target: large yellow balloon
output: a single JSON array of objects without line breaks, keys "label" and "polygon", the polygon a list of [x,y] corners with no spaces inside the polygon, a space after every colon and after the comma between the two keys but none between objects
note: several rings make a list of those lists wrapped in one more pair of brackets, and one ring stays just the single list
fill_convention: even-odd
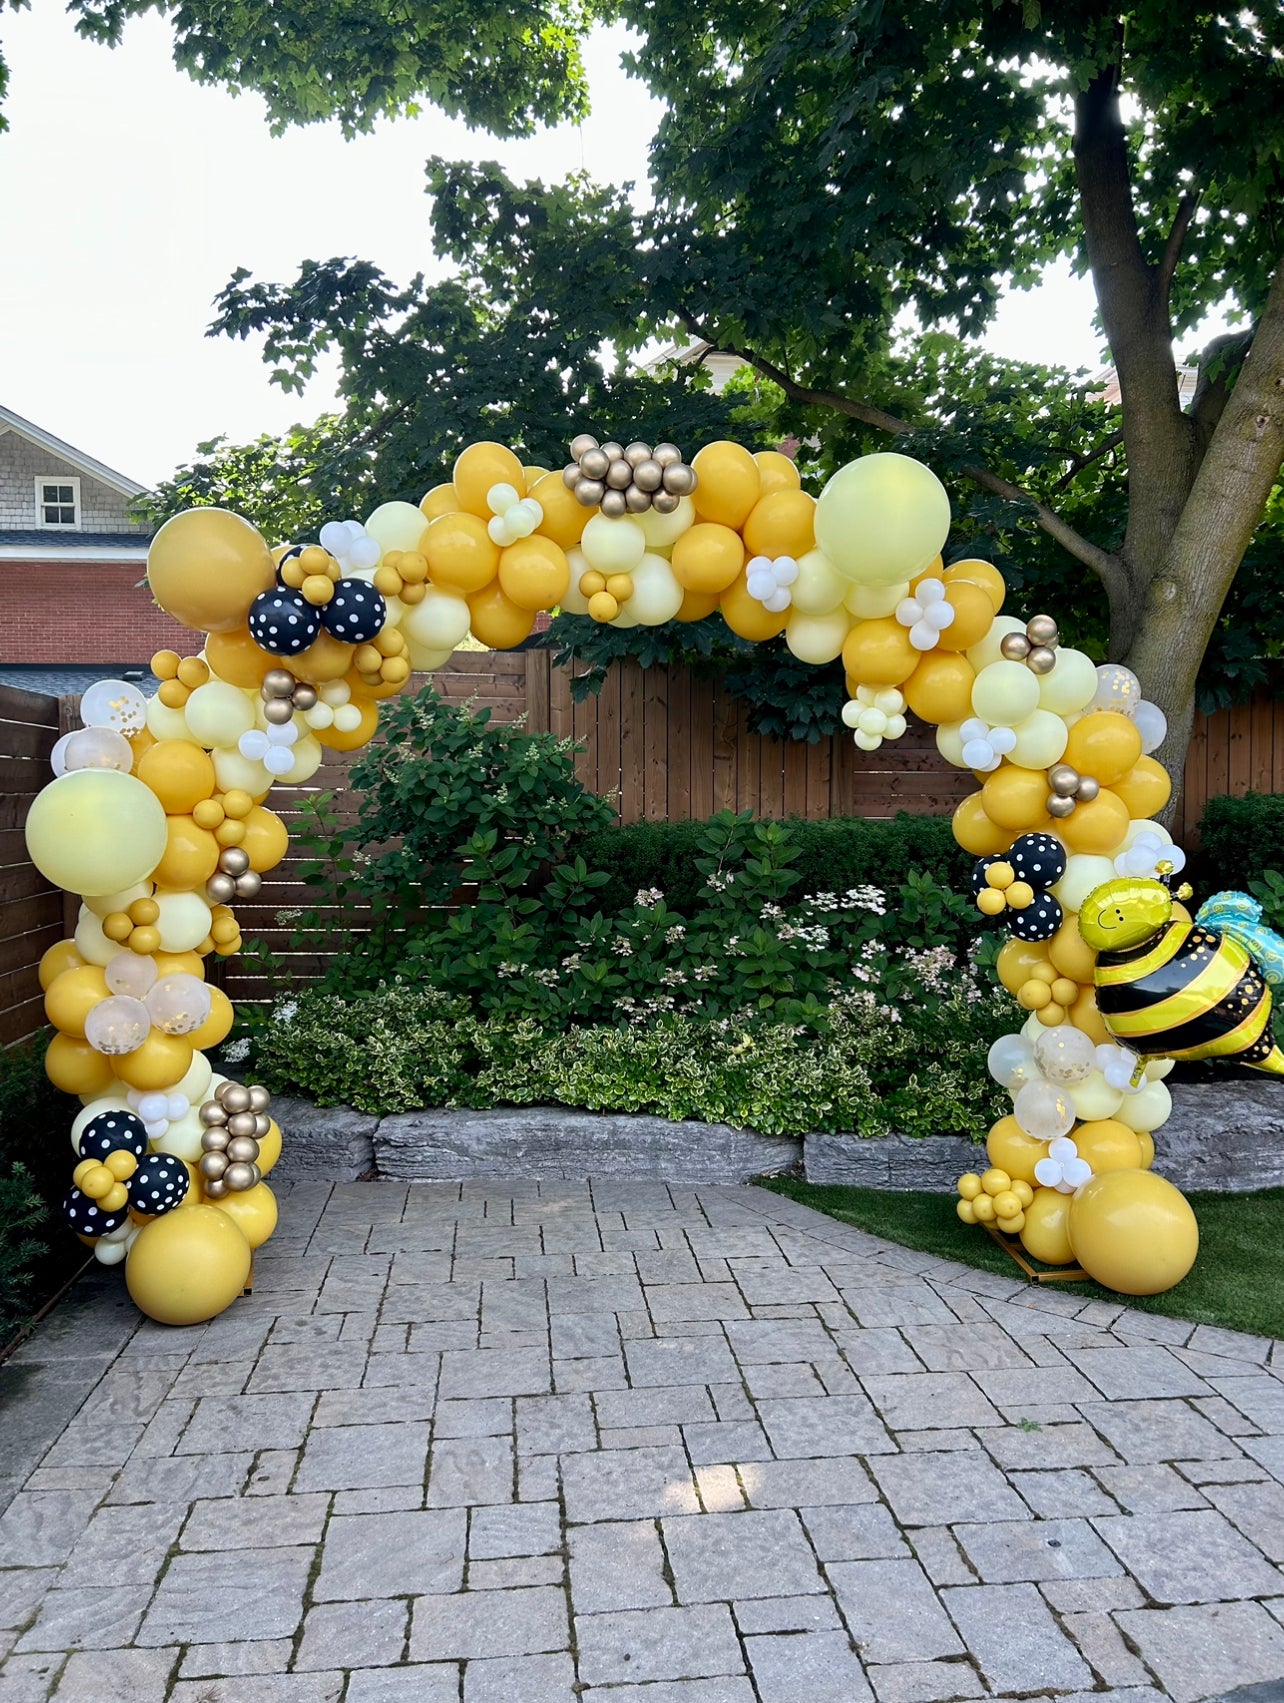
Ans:
[{"label": "large yellow balloon", "polygon": [[166,843],[165,811],[157,797],[139,778],[113,770],[87,769],[67,773],[47,785],[31,805],[26,824],[26,844],[32,862],[52,884],[81,895],[109,894],[146,878],[162,856]]},{"label": "large yellow balloon", "polygon": [[1117,711],[1094,711],[1084,716],[1070,730],[1064,759],[1081,773],[1094,777],[1103,787],[1123,778],[1135,766],[1142,754],[1142,736],[1133,719]]},{"label": "large yellow balloon", "polygon": [[521,643],[530,633],[534,624],[534,612],[521,608],[510,600],[497,582],[468,597],[472,635],[483,644],[494,649],[509,649]]},{"label": "large yellow balloon", "polygon": [[353,648],[323,629],[312,645],[305,650],[291,656],[270,658],[273,666],[285,667],[299,679],[315,685],[343,678],[352,666]]},{"label": "large yellow balloon", "polygon": [[1071,852],[1103,856],[1112,855],[1118,851],[1127,833],[1130,821],[1127,806],[1111,791],[1105,788],[1090,802],[1077,804],[1071,815],[1056,822],[1056,832]]},{"label": "large yellow balloon", "polygon": [[1006,592],[1006,586],[1001,573],[993,564],[981,559],[967,559],[955,563],[942,571],[941,577],[947,586],[961,580],[985,589],[995,615],[1001,610]]},{"label": "large yellow balloon", "polygon": [[91,1047],[87,1041],[58,1033],[53,1036],[46,1053],[45,1062],[46,1075],[54,1086],[70,1094],[97,1097],[118,1086],[109,1059]]},{"label": "large yellow balloon", "polygon": [[718,523],[703,522],[692,527],[678,538],[673,547],[671,562],[675,577],[686,590],[704,593],[721,593],[730,587],[741,573],[745,560],[745,550],[739,534],[728,526]]},{"label": "large yellow balloon", "polygon": [[578,544],[592,511],[578,502],[571,490],[566,487],[560,473],[549,473],[538,480],[530,490],[530,496],[541,505],[543,516],[537,530],[565,551]]},{"label": "large yellow balloon", "polygon": [[737,530],[742,526],[762,494],[761,472],[754,458],[743,446],[724,440],[709,444],[695,456],[691,465],[699,480],[691,498],[701,520]]},{"label": "large yellow balloon", "polygon": [[962,849],[978,857],[1006,851],[1010,846],[1013,836],[1010,831],[996,826],[984,812],[982,794],[978,791],[962,800],[955,810],[952,822],[954,838]]},{"label": "large yellow balloon", "polygon": [[515,488],[520,498],[526,494],[526,481],[522,463],[512,450],[496,442],[480,441],[465,448],[456,461],[453,473],[453,485],[460,508],[488,520],[492,512],[487,501],[488,492],[497,484],[508,484]]},{"label": "large yellow balloon", "polygon": [[193,740],[157,740],[138,761],[137,778],[154,793],[167,813],[188,814],[200,802],[211,797],[216,789],[216,775],[213,761],[207,752]]},{"label": "large yellow balloon", "polygon": [[126,1285],[137,1307],[160,1323],[182,1326],[204,1322],[220,1313],[243,1292],[250,1273],[252,1258],[250,1245],[232,1217],[212,1206],[203,1205],[165,1214],[144,1225],[129,1251],[125,1264]]},{"label": "large yellow balloon", "polygon": [[921,654],[911,644],[908,630],[892,616],[878,619],[859,621],[851,630],[843,644],[842,653],[845,669],[850,677],[867,686],[898,686],[913,674],[920,662]]},{"label": "large yellow balloon", "polygon": [[442,589],[434,585],[428,588],[420,602],[407,609],[400,623],[400,630],[409,643],[429,649],[453,649],[463,641],[469,630],[470,614],[467,602],[461,593]]},{"label": "large yellow balloon", "polygon": [[360,749],[370,742],[378,728],[378,707],[376,702],[353,695],[351,702],[361,713],[361,723],[354,729],[342,730],[333,726],[316,732],[315,737],[324,748],[341,751],[350,751]]},{"label": "large yellow balloon", "polygon": [[754,453],[753,458],[759,470],[761,491],[764,497],[778,490],[799,490],[801,483],[800,475],[796,464],[791,458],[778,451],[762,451]]},{"label": "large yellow balloon", "polygon": [[193,739],[204,747],[235,745],[242,734],[251,730],[255,723],[254,700],[247,690],[220,680],[212,680],[193,691],[184,708],[186,722]]},{"label": "large yellow balloon", "polygon": [[289,842],[288,830],[280,817],[262,805],[255,805],[244,819],[245,837],[241,844],[249,859],[249,866],[252,871],[262,874],[278,865],[287,853]]},{"label": "large yellow balloon", "polygon": [[1086,1182],[1073,1196],[1069,1216],[1070,1239],[1076,1259],[1095,1280],[1120,1293],[1136,1295],[1158,1294],[1181,1281],[1194,1263],[1200,1241],[1195,1216],[1184,1196],[1172,1184],[1149,1170],[1110,1170]]},{"label": "large yellow balloon", "polygon": [[1013,995],[1042,968],[1046,969],[1049,964],[1048,943],[1027,941],[1013,938],[1003,944],[996,962],[996,973],[1002,986]]},{"label": "large yellow balloon", "polygon": [[219,987],[211,986],[209,990],[211,1005],[209,1014],[201,1025],[184,1037],[196,1051],[219,1045],[230,1033],[234,1020],[234,1008],[226,995]]},{"label": "large yellow balloon", "polygon": [[1048,943],[1049,957],[1058,974],[1085,985],[1092,985],[1097,957],[1095,950],[1087,945],[1079,931],[1077,911],[1066,916]]},{"label": "large yellow balloon", "polygon": [[268,670],[276,664],[276,659],[256,644],[247,627],[243,626],[225,632],[208,634],[204,649],[205,658],[214,674],[221,680],[235,686],[257,690]]},{"label": "large yellow balloon", "polygon": [[236,1223],[252,1250],[268,1240],[276,1226],[278,1215],[277,1203],[271,1188],[265,1183],[261,1182],[249,1190],[229,1193],[217,1202],[217,1207]]},{"label": "large yellow balloon", "polygon": [[981,640],[993,625],[994,607],[988,590],[969,581],[958,579],[947,584],[946,601],[955,611],[955,620],[938,634],[937,645],[940,650],[948,652],[963,652]]},{"label": "large yellow balloon", "polygon": [[83,966],[87,962],[75,946],[74,940],[65,939],[49,947],[43,955],[38,966],[38,980],[43,991],[48,991],[54,981],[66,971]]},{"label": "large yellow balloon", "polygon": [[1069,1235],[1069,1220],[1071,1197],[1051,1188],[1040,1187],[1035,1189],[1033,1202],[1024,1209],[1025,1222],[1019,1234],[1023,1247],[1036,1259],[1053,1266],[1071,1264],[1075,1257]]},{"label": "large yellow balloon", "polygon": [[45,992],[44,1007],[49,1022],[65,1035],[80,1039],[85,1036],[85,1019],[90,1011],[110,994],[102,967],[90,964],[67,969],[50,984]]},{"label": "large yellow balloon", "polygon": [[764,555],[770,558],[786,555],[798,559],[814,548],[814,518],[817,500],[801,490],[776,490],[760,498],[744,522],[743,529],[744,542],[750,555]]},{"label": "large yellow balloon", "polygon": [[976,674],[967,658],[956,653],[930,651],[923,654],[913,673],[902,685],[908,708],[922,719],[934,724],[962,722],[971,716],[971,693]]},{"label": "large yellow balloon", "polygon": [[1073,1131],[1073,1138],[1079,1156],[1088,1162],[1095,1174],[1124,1169],[1137,1169],[1142,1167],[1142,1148],[1137,1134],[1115,1118],[1104,1118],[1080,1123]]},{"label": "large yellow balloon", "polygon": [[840,469],[828,482],[818,501],[815,518],[815,541],[845,576],[864,585],[890,585],[914,579],[938,556],[948,534],[950,510],[946,491],[932,471],[914,459],[892,453],[866,455]]},{"label": "large yellow balloon", "polygon": [[467,594],[480,590],[494,579],[499,567],[500,550],[489,535],[485,521],[472,513],[448,512],[433,520],[425,534],[423,550],[433,584],[447,590]]},{"label": "large yellow balloon", "polygon": [[282,1132],[275,1120],[270,1120],[268,1133],[259,1142],[259,1156],[257,1162],[261,1175],[265,1176],[272,1170],[280,1159],[283,1143]]},{"label": "large yellow balloon", "polygon": [[743,570],[732,585],[722,592],[719,601],[719,609],[728,626],[739,636],[752,641],[761,641],[774,637],[784,629],[791,616],[789,611],[773,612],[766,610],[763,604],[748,593],[746,575]]},{"label": "large yellow balloon", "polygon": [[115,1056],[112,1061],[115,1073],[123,1082],[143,1093],[172,1088],[185,1076],[191,1065],[194,1050],[187,1036],[173,1036],[153,1028],[140,1048],[131,1053]]},{"label": "large yellow balloon", "polygon": [[1040,830],[1046,827],[1049,818],[1046,807],[1049,790],[1046,774],[1040,770],[1029,770],[1005,763],[987,777],[982,787],[982,798],[985,812],[995,824],[1016,834]]},{"label": "large yellow balloon", "polygon": [[421,511],[430,522],[445,514],[458,511],[459,506],[452,482],[434,486],[421,499],[419,505]]},{"label": "large yellow balloon", "polygon": [[500,586],[507,598],[518,607],[532,613],[553,608],[570,584],[570,568],[565,552],[550,539],[536,533],[520,540],[501,551],[498,576]]},{"label": "large yellow balloon", "polygon": [[221,848],[213,833],[199,827],[190,815],[167,816],[167,844],[165,852],[153,873],[157,885],[176,890],[189,890],[204,886],[217,867]]},{"label": "large yellow balloon", "polygon": [[1133,819],[1144,819],[1157,815],[1167,804],[1172,793],[1172,780],[1165,768],[1153,757],[1143,755],[1129,772],[1111,783],[1111,790],[1123,803]]},{"label": "large yellow balloon", "polygon": [[148,549],[147,580],[156,602],[183,625],[198,631],[221,632],[243,627],[254,599],[275,585],[275,565],[267,543],[253,526],[236,514],[217,508],[195,508],[175,515],[160,528]]},{"label": "large yellow balloon", "polygon": [[992,1128],[987,1138],[986,1151],[991,1165],[1007,1173],[1010,1177],[1034,1184],[1036,1163],[1047,1156],[1048,1144],[1027,1134],[1012,1115],[1000,1119]]}]

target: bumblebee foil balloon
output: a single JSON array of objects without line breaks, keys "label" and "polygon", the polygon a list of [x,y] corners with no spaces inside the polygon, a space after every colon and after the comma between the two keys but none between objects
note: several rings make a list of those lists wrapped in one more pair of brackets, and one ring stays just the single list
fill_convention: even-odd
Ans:
[{"label": "bumblebee foil balloon", "polygon": [[1284,1055],[1275,1044],[1270,1025],[1272,999],[1269,985],[1248,949],[1236,938],[1174,913],[1174,895],[1158,880],[1127,877],[1106,882],[1088,895],[1079,913],[1080,936],[1098,954],[1095,971],[1098,1009],[1110,1034],[1142,1057],[1170,1057],[1189,1060],[1229,1058],[1272,1074],[1284,1075]]}]

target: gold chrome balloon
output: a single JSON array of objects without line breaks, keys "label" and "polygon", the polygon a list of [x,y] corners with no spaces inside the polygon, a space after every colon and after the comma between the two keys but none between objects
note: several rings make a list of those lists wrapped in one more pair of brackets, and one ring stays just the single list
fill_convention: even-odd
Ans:
[{"label": "gold chrome balloon", "polygon": [[1193,1060],[1226,1057],[1271,1074],[1284,1075],[1284,1055],[1275,1044],[1270,1025],[1272,1000],[1269,985],[1244,945],[1173,912],[1174,895],[1158,880],[1125,876],[1108,882],[1090,892],[1078,914],[1081,938],[1098,953],[1094,975],[1098,1008],[1105,1026],[1116,1039],[1143,1057],[1170,1057]]}]

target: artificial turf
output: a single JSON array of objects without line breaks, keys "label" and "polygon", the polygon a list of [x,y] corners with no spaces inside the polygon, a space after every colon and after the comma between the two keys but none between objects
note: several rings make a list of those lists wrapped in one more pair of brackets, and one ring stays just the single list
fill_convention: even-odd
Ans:
[{"label": "artificial turf", "polygon": [[[1119,1297],[1095,1282],[1055,1283],[1055,1290],[1102,1299],[1122,1299],[1143,1310],[1268,1336],[1284,1337],[1284,1188],[1241,1194],[1193,1193],[1188,1196],[1200,1226],[1200,1249],[1192,1270],[1175,1288],[1151,1297]],[[966,1226],[955,1216],[953,1197],[921,1191],[893,1192],[846,1185],[819,1185],[784,1176],[759,1179],[761,1185],[842,1221],[905,1246],[1015,1278],[1022,1276],[1018,1267],[979,1226]]]}]

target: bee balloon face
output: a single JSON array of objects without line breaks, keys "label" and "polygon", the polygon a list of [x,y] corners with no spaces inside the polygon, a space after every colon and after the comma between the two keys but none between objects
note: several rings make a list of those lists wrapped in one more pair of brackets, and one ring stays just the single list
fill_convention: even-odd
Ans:
[{"label": "bee balloon face", "polygon": [[1113,1037],[1143,1057],[1169,1057],[1192,1060],[1224,1057],[1275,1074],[1284,1074],[1284,1056],[1274,1044],[1270,1024],[1272,996],[1263,974],[1240,941],[1192,921],[1185,911],[1175,914],[1173,896],[1160,881],[1130,877],[1109,881],[1088,894],[1078,916],[1082,939],[1098,953],[1094,974],[1099,1014]]},{"label": "bee balloon face", "polygon": [[1098,951],[1121,951],[1140,944],[1160,931],[1173,917],[1173,897],[1165,885],[1153,879],[1126,877],[1105,882],[1089,894],[1079,912],[1079,931],[1086,944]]}]

